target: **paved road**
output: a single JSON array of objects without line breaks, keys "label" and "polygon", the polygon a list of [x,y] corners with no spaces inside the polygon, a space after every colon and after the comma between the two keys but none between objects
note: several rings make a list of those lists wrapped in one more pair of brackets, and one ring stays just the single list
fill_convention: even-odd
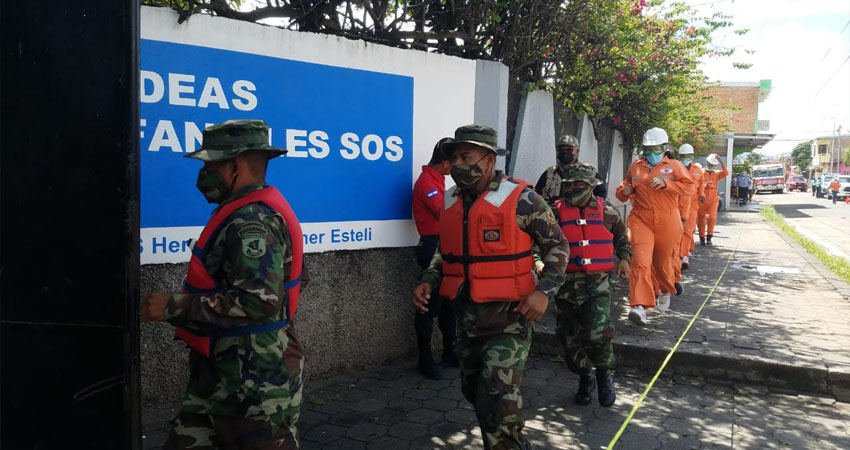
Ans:
[{"label": "paved road", "polygon": [[[660,378],[615,448],[643,450],[661,448],[698,449],[765,449],[782,448],[805,449],[850,449],[850,404],[837,402],[832,399],[793,392],[772,392],[763,386],[715,384],[700,378],[674,376]],[[457,369],[451,370],[442,381],[425,380],[414,371],[412,361],[309,384],[299,424],[304,450],[335,449],[353,450],[366,449],[482,449],[479,432],[471,406],[461,397]],[[529,361],[523,383],[525,433],[536,449],[600,449],[607,445],[649,381],[648,372],[625,372],[617,374],[618,402],[613,408],[602,408],[595,404],[583,408],[572,403],[577,378],[565,369],[563,364],[546,357],[534,356]],[[146,424],[145,449],[159,449],[164,439],[167,422]]]},{"label": "paved road", "polygon": [[770,204],[804,235],[811,238],[826,248],[829,252],[850,260],[850,205],[840,202],[834,206],[829,199],[817,199],[809,192],[793,192],[781,194],[756,194],[753,199],[763,204]]}]

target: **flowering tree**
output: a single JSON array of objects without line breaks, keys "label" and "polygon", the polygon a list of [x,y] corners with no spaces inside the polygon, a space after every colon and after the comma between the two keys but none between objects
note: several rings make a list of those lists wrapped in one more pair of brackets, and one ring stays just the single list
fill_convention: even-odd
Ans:
[{"label": "flowering tree", "polygon": [[507,64],[514,80],[538,88],[548,89],[576,115],[589,115],[598,133],[608,123],[622,132],[628,146],[633,147],[647,128],[658,126],[667,129],[672,144],[691,143],[699,151],[708,148],[712,136],[723,132],[723,124],[713,121],[708,113],[711,107],[705,92],[707,81],[697,66],[702,57],[731,55],[732,50],[714,47],[711,42],[712,32],[731,25],[727,16],[699,17],[684,3],[655,0],[480,0],[465,2],[442,0],[143,0],[144,4],[171,7],[181,12],[180,21],[187,20],[193,13],[208,13],[241,20],[269,22],[290,29],[331,34],[405,48],[444,53],[463,57],[495,60]]},{"label": "flowering tree", "polygon": [[[706,150],[712,142],[712,136],[724,132],[724,125],[711,118],[712,99],[704,93],[709,84],[698,67],[701,58],[730,55],[733,51],[712,46],[710,37],[715,30],[732,25],[725,16],[718,15],[708,18],[697,18],[691,9],[682,3],[673,3],[665,7],[661,1],[612,0],[599,2],[585,12],[590,33],[573,46],[579,53],[572,64],[555,64],[555,73],[548,81],[549,88],[574,112],[587,114],[597,126],[608,123],[623,133],[627,146],[632,147],[639,144],[643,131],[655,126],[664,128],[670,136],[672,146],[690,142],[698,152]],[[648,15],[648,7],[657,12]]]}]

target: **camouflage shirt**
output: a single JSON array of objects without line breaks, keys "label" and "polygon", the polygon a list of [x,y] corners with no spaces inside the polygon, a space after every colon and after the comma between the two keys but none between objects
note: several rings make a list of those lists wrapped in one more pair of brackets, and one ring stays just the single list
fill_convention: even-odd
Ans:
[{"label": "camouflage shirt", "polygon": [[[565,280],[564,275],[569,255],[569,246],[551,210],[544,200],[529,186],[519,196],[516,213],[516,220],[520,229],[529,234],[542,255],[543,270],[537,284],[536,289],[553,297]],[[516,302],[506,302],[474,303],[465,298],[459,298],[458,313],[460,330],[474,336],[480,336],[501,333],[522,333],[527,325],[526,320],[513,311],[516,306]],[[437,287],[442,279],[442,259],[439,247],[433,257],[429,266],[422,275],[422,282],[427,282],[433,287]],[[497,170],[495,178],[488,184],[487,189],[491,191],[498,189],[504,174]],[[473,203],[479,197],[466,199],[467,204]],[[460,195],[459,189],[454,189],[450,195]]]},{"label": "camouflage shirt", "polygon": [[[166,310],[166,320],[172,324],[189,328],[227,328],[276,321],[282,319],[282,309],[288,298],[283,286],[292,261],[291,243],[284,220],[278,213],[267,206],[257,203],[252,203],[237,210],[225,220],[208,253],[204,262],[207,271],[223,286],[222,290],[209,294],[174,294],[168,304]],[[226,204],[264,187],[261,182],[241,189],[221,205]],[[248,247],[249,242],[255,244],[257,232],[265,234],[265,250],[260,255],[258,249]]]}]

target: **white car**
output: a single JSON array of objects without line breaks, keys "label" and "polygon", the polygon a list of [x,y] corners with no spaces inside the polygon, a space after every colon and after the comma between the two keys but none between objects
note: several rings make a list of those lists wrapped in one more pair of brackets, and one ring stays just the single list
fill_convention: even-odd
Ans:
[{"label": "white car", "polygon": [[839,191],[836,197],[842,199],[846,197],[850,196],[850,175],[839,175],[838,177],[840,184]]}]

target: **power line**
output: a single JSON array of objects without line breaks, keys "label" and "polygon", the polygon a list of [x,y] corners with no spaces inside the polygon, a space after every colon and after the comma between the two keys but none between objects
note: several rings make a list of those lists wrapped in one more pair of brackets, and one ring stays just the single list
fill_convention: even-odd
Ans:
[{"label": "power line", "polygon": [[818,96],[826,86],[827,86],[843,67],[847,62],[849,59],[850,61],[850,55],[848,55],[843,62],[839,65],[838,69],[834,72],[820,88],[817,92],[812,98],[812,100],[813,100],[818,97]]}]

